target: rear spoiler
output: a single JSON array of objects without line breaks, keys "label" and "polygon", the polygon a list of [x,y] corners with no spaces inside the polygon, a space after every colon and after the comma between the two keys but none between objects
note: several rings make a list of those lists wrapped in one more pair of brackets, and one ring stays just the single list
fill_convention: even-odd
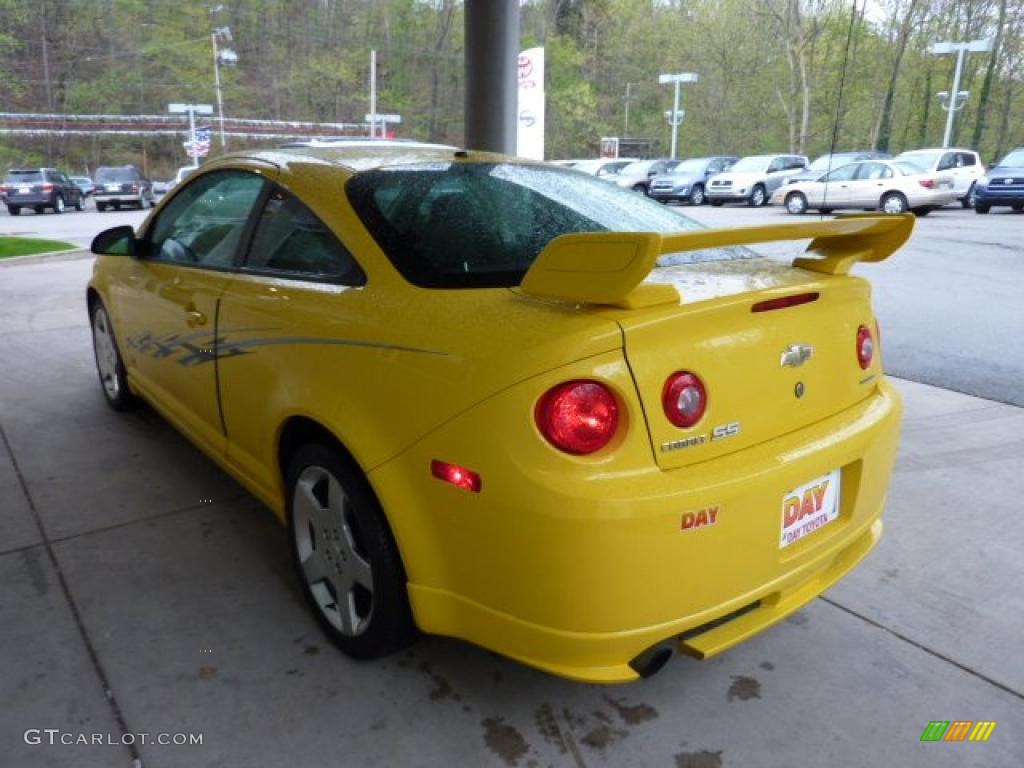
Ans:
[{"label": "rear spoiler", "polygon": [[520,287],[525,294],[586,303],[602,304],[630,309],[680,301],[675,286],[643,282],[660,256],[671,253],[788,240],[812,240],[804,255],[793,260],[793,266],[829,275],[845,275],[858,262],[878,262],[887,258],[908,240],[913,230],[915,218],[912,214],[897,215],[853,214],[835,220],[726,229],[715,229],[669,234],[638,232],[603,232],[568,234],[557,237],[544,248],[525,275]]}]

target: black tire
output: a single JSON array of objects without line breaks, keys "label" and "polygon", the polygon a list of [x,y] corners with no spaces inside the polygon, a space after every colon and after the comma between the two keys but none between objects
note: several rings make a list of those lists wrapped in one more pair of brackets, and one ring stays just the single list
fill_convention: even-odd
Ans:
[{"label": "black tire", "polygon": [[45,206],[39,205],[33,207],[34,211],[38,214],[40,215],[44,214],[45,210]]},{"label": "black tire", "polygon": [[912,210],[913,212],[918,218],[924,217],[931,213],[935,208],[928,206],[923,206]]},{"label": "black tire", "polygon": [[113,202],[112,205],[115,211],[119,211],[121,208],[121,204],[118,202]]},{"label": "black tire", "polygon": [[701,206],[707,201],[704,192],[704,188],[702,184],[696,184],[691,190],[689,198],[689,203],[694,206]]},{"label": "black tire", "polygon": [[[131,391],[128,384],[125,369],[111,322],[102,301],[97,298],[90,301],[90,323],[93,341],[94,355],[102,391],[107,404],[114,410],[123,412],[134,409],[138,404],[138,399]],[[109,340],[110,347],[100,338],[105,334]]]},{"label": "black tire", "polygon": [[15,216],[20,215],[21,211],[20,206],[8,206],[7,208],[10,215]]},{"label": "black tire", "polygon": [[106,211],[107,205],[104,203],[97,202],[96,204],[96,208],[98,212],[102,212]]},{"label": "black tire", "polygon": [[764,187],[760,184],[756,184],[751,191],[751,193],[748,199],[748,205],[751,207],[762,207],[767,201],[767,195]]},{"label": "black tire", "polygon": [[79,195],[74,206],[77,211],[81,212],[84,207],[84,199],[82,195]]},{"label": "black tire", "polygon": [[989,204],[985,203],[976,202],[974,209],[977,214],[988,214],[991,206]]},{"label": "black tire", "polygon": [[638,183],[633,186],[632,189],[635,192],[641,193],[645,195],[649,195],[648,189],[645,184]]},{"label": "black tire", "polygon": [[972,183],[966,195],[960,199],[961,206],[965,209],[972,208],[975,204],[974,191],[975,193],[975,183]]},{"label": "black tire", "polygon": [[896,215],[908,212],[909,206],[906,198],[902,193],[896,192],[888,192],[881,197],[879,206],[884,213]]},{"label": "black tire", "polygon": [[823,215],[829,215],[833,213],[833,209],[831,208],[822,208],[818,211]]},{"label": "black tire", "polygon": [[[294,565],[306,599],[327,636],[346,654],[358,659],[380,658],[410,644],[416,633],[409,605],[404,567],[383,511],[365,476],[341,455],[339,449],[312,442],[298,449],[288,461],[286,476],[286,510]],[[347,589],[344,616],[338,606],[338,583]],[[358,571],[372,584],[370,590],[360,583]],[[296,511],[296,499],[307,501]]]},{"label": "black tire", "polygon": [[1024,211],[1024,203],[1016,203],[1011,206],[1011,207],[1013,211],[1018,212]]},{"label": "black tire", "polygon": [[807,212],[808,208],[808,202],[806,196],[800,192],[792,192],[787,195],[785,199],[785,206],[788,213],[795,215],[801,215]]},{"label": "black tire", "polygon": [[52,207],[54,214],[63,214],[66,208],[64,199],[62,195],[58,194],[54,199]]},{"label": "black tire", "polygon": [[714,207],[718,207],[722,206],[724,202],[723,200],[709,199],[710,205]]}]

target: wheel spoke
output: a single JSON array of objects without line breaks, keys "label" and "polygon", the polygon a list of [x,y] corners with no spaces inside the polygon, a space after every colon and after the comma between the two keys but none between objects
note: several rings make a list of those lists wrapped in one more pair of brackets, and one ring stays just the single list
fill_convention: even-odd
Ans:
[{"label": "wheel spoke", "polygon": [[348,635],[355,635],[359,627],[360,619],[355,610],[354,596],[350,588],[343,593],[339,593],[336,608],[339,621],[343,632]]},{"label": "wheel spoke", "polygon": [[313,493],[313,488],[318,478],[309,479],[303,478],[297,483],[295,496],[293,500],[293,513],[297,525],[311,525],[320,533],[323,512],[320,503]]},{"label": "wheel spoke", "polygon": [[319,550],[314,550],[301,564],[304,576],[308,584],[313,585],[322,581],[326,580],[330,581],[332,574],[322,554]]},{"label": "wheel spoke", "polygon": [[360,555],[353,551],[348,555],[347,566],[347,570],[353,582],[359,584],[372,594],[373,588],[372,568],[369,563]]}]

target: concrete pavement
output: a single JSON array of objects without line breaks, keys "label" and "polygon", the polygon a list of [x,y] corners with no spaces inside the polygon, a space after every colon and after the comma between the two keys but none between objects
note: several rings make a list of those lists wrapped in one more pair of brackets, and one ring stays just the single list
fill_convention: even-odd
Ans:
[{"label": "concrete pavement", "polygon": [[[708,663],[678,657],[650,681],[609,688],[558,680],[455,640],[428,637],[396,657],[369,663],[355,663],[328,646],[303,604],[289,566],[286,534],[271,515],[149,410],[122,416],[106,408],[96,382],[82,292],[92,262],[86,259],[0,266],[0,498],[0,766],[182,766],[674,766],[685,767],[860,765],[1017,767],[1024,753],[1023,548],[1024,409],[900,380],[907,408],[903,442],[890,495],[886,534],[877,551],[839,586],[782,624]],[[202,744],[74,745],[26,744],[26,729],[57,729],[71,735],[99,733],[118,743],[128,734],[202,734]],[[988,743],[920,743],[921,734],[930,720],[996,720]]]}]

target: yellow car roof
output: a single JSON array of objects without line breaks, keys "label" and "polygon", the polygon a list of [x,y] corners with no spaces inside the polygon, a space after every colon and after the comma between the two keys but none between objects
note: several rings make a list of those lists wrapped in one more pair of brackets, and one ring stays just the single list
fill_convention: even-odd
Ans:
[{"label": "yellow car roof", "polygon": [[502,161],[531,162],[498,154],[464,150],[454,146],[413,142],[367,141],[311,143],[307,145],[237,153],[222,157],[226,161],[247,158],[266,161],[285,169],[294,162],[318,161],[345,168],[354,173],[379,168],[415,164],[459,161],[480,162],[498,162]]}]

